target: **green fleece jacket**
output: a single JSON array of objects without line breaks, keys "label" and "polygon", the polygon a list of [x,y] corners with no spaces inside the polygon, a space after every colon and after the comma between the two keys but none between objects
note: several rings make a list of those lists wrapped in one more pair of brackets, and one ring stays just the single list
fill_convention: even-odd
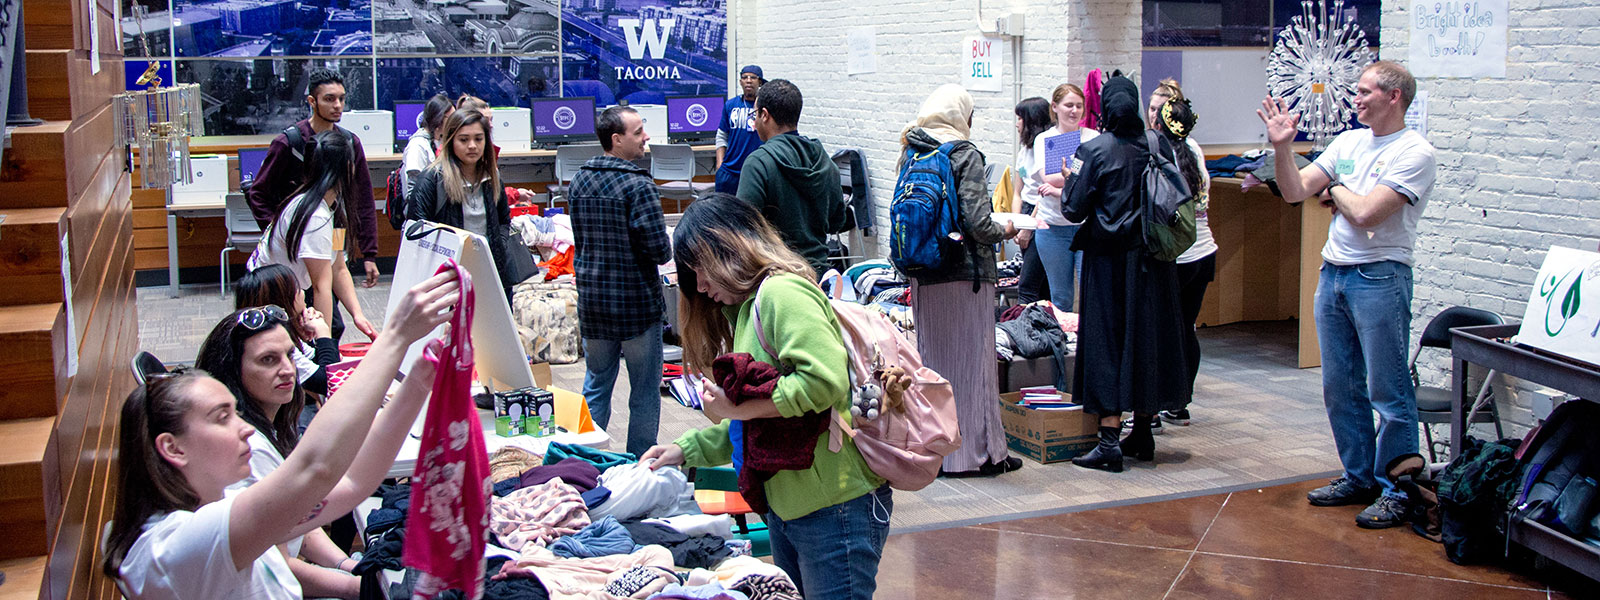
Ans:
[{"label": "green fleece jacket", "polygon": [[789,247],[805,258],[819,276],[828,269],[827,234],[844,230],[847,225],[847,215],[838,168],[820,142],[789,131],[770,138],[746,158],[742,167],[737,196],[761,210]]},{"label": "green fleece jacket", "polygon": [[[816,285],[797,276],[784,274],[767,278],[758,294],[765,334],[783,362],[795,370],[779,379],[772,399],[780,415],[793,418],[807,412],[824,412],[836,408],[849,423],[848,367],[840,327],[828,301]],[[784,520],[798,519],[817,510],[860,497],[882,485],[885,481],[870,470],[852,440],[844,435],[841,452],[829,450],[829,433],[823,432],[816,442],[813,465],[807,470],[782,470],[764,484],[771,510]],[[686,433],[674,442],[683,450],[687,466],[715,466],[730,463],[733,449],[728,432],[729,424],[726,420],[718,425]],[[724,307],[724,314],[734,326],[733,352],[745,352],[767,363],[774,361],[761,346],[753,326],[752,307],[758,300],[754,297],[737,306]]]}]

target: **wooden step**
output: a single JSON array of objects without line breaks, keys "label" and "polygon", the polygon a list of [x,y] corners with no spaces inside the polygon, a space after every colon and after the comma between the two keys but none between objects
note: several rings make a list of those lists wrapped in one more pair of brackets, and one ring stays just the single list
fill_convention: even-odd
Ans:
[{"label": "wooden step", "polygon": [[56,302],[63,301],[61,265],[61,224],[65,208],[0,209],[5,218],[0,224],[0,280],[6,284],[0,286],[0,306]]},{"label": "wooden step", "polygon": [[46,488],[55,484],[45,481],[45,463],[55,422],[54,417],[0,421],[0,440],[6,440],[0,447],[0,531],[5,531],[6,543],[0,545],[0,559],[13,559],[48,553],[46,514]]},{"label": "wooden step", "polygon": [[93,73],[89,54],[83,51],[62,49],[28,49],[26,53],[27,77],[30,117],[50,120],[70,120],[108,103],[110,96],[123,91],[124,82],[120,61],[102,60],[100,73]]},{"label": "wooden step", "polygon": [[67,334],[63,302],[0,307],[0,373],[6,373],[5,385],[0,385],[0,419],[10,419],[55,416],[61,390],[57,384],[58,362],[65,363]]},{"label": "wooden step", "polygon": [[4,163],[0,167],[0,209],[66,207],[70,200],[96,185],[95,178],[110,155],[115,171],[121,171],[120,159],[114,150],[116,133],[113,115],[108,104],[94,108],[72,121],[47,121],[38,125],[13,128],[11,135],[11,147],[4,152]]},{"label": "wooden step", "polygon": [[0,600],[38,600],[42,598],[44,576],[47,563],[47,556],[30,556],[16,559],[0,560],[0,573],[4,573],[4,582],[0,584]]}]

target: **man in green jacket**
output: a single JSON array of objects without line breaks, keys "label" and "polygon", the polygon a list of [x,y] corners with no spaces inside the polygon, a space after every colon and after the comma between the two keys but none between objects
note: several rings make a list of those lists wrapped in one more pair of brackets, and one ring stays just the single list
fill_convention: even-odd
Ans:
[{"label": "man in green jacket", "polygon": [[764,143],[744,160],[737,196],[757,207],[778,231],[788,246],[807,260],[818,277],[829,269],[826,235],[846,230],[847,216],[838,169],[820,141],[800,135],[797,130],[802,107],[802,95],[795,85],[785,79],[775,79],[762,85],[757,94],[754,119],[756,130]]}]

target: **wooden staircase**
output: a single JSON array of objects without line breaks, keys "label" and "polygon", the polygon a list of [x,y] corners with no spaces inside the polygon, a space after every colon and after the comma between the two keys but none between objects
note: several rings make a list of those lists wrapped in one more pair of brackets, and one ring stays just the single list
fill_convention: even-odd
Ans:
[{"label": "wooden staircase", "polygon": [[[116,598],[114,586],[99,573],[98,535],[114,506],[117,411],[133,384],[128,362],[138,346],[137,310],[134,302],[130,180],[114,142],[114,122],[108,98],[123,88],[119,20],[113,0],[23,0],[29,112],[46,123],[14,129],[0,170],[0,310],[0,371],[6,374],[0,389],[0,573],[0,600]],[[101,50],[99,73],[93,73],[89,11],[96,11]]]}]

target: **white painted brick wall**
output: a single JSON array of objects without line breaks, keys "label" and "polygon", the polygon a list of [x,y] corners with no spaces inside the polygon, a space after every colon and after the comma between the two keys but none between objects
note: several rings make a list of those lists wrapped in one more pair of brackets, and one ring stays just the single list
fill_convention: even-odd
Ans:
[{"label": "white painted brick wall", "polygon": [[[1519,321],[1534,278],[1549,246],[1560,245],[1593,250],[1600,241],[1600,137],[1594,133],[1600,110],[1600,10],[1583,0],[1509,0],[1507,73],[1504,79],[1420,79],[1417,88],[1429,91],[1429,138],[1438,151],[1438,179],[1419,227],[1416,258],[1413,339],[1420,335],[1428,320],[1450,305],[1466,305],[1498,312]],[[1381,56],[1405,64],[1409,57],[1409,1],[1386,0],[1383,4]],[[1520,429],[1533,423],[1525,393],[1502,394],[1501,414]],[[1435,352],[1422,370],[1425,383],[1448,386],[1448,357]]]},{"label": "white painted brick wall", "polygon": [[[961,40],[980,33],[977,0],[732,0],[736,41],[731,63],[761,65],[768,79],[783,78],[794,82],[805,97],[800,132],[821,139],[830,151],[845,147],[861,148],[873,177],[879,232],[887,228],[887,205],[893,185],[901,130],[914,116],[920,102],[940,84],[960,82]],[[1070,81],[1081,85],[1089,70],[1094,68],[1134,70],[1140,64],[1140,3],[1127,0],[1023,1],[990,0],[982,3],[984,26],[992,30],[994,19],[1011,12],[1026,13],[1026,36],[1022,48],[1023,97],[1047,96],[1057,84]],[[1007,41],[1003,47],[1003,92],[974,92],[975,110],[972,139],[991,162],[1011,163],[1015,135],[1013,87],[1016,69]],[[876,28],[876,73],[846,75],[845,39],[850,28],[870,25]],[[877,256],[886,256],[885,239],[879,235]]]}]

